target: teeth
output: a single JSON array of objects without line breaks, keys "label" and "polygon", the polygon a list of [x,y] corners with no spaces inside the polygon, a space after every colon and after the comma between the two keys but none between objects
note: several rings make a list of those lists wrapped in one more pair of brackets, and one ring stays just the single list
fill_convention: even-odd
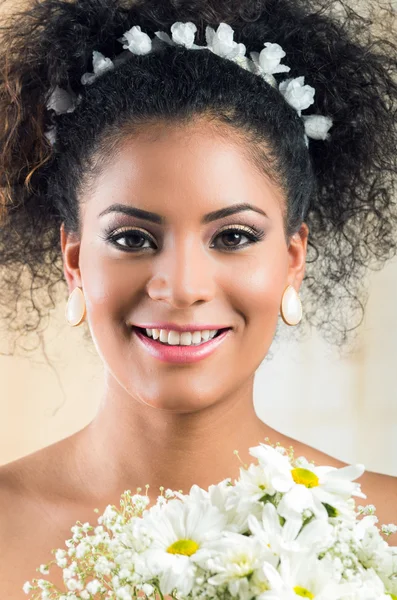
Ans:
[{"label": "teeth", "polygon": [[146,329],[147,335],[155,340],[159,339],[159,341],[171,345],[198,345],[213,338],[219,330],[207,330],[191,332],[185,332],[179,333],[175,331],[152,329]]}]

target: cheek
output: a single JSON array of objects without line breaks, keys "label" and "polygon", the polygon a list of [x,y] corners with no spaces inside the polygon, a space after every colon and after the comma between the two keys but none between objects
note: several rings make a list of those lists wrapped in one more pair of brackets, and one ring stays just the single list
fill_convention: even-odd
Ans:
[{"label": "cheek", "polygon": [[252,257],[252,261],[245,261],[243,267],[237,270],[234,279],[235,295],[239,311],[245,316],[247,326],[253,323],[267,325],[276,324],[278,317],[282,294],[285,288],[288,269],[287,254],[285,248],[274,249],[268,246],[265,253]]},{"label": "cheek", "polygon": [[87,311],[89,315],[89,320],[95,331],[99,328],[105,330],[107,326],[116,327],[123,327],[128,317],[134,310],[134,302],[139,303],[139,292],[144,284],[144,274],[140,275],[142,270],[137,265],[132,268],[128,264],[126,260],[119,260],[114,257],[105,256],[103,252],[95,251],[88,247],[80,256],[80,265],[84,278],[83,283],[86,294]]}]

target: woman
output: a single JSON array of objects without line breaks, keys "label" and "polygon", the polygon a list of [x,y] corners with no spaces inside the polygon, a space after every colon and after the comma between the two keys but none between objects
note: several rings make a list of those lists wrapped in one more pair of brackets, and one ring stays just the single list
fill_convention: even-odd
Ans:
[{"label": "woman", "polygon": [[[149,484],[153,503],[160,485],[188,492],[193,482],[204,488],[227,477],[238,478],[240,465],[232,451],[237,448],[244,463],[253,462],[248,449],[268,438],[318,463],[342,468],[345,463],[277,432],[257,418],[253,405],[254,373],[267,354],[279,322],[283,327],[314,324],[339,346],[347,340],[360,299],[360,286],[366,269],[391,257],[396,248],[394,187],[396,180],[396,45],[370,36],[370,22],[347,9],[340,19],[303,0],[226,0],[111,2],[107,0],[43,0],[15,17],[3,33],[1,97],[2,123],[1,258],[5,282],[1,293],[9,324],[20,293],[18,274],[27,265],[34,284],[47,290],[52,299],[56,282],[66,283],[67,319],[73,327],[84,323],[104,364],[105,379],[100,410],[90,425],[70,437],[0,468],[0,574],[3,596],[10,600],[23,597],[22,583],[37,576],[36,567],[52,559],[51,548],[63,547],[76,520],[94,522],[93,508],[118,503],[121,492]],[[366,471],[360,482],[369,502],[376,505],[380,524],[396,521],[397,478]],[[261,75],[219,53],[223,47],[259,53],[267,43]],[[211,51],[195,51],[186,41],[205,46],[207,24],[218,35]],[[170,38],[147,52],[156,31],[165,31]],[[36,300],[32,284],[30,299],[40,318],[47,308]],[[21,331],[33,328],[27,311]],[[280,82],[305,77],[287,89]],[[64,590],[60,573],[51,577]]]}]

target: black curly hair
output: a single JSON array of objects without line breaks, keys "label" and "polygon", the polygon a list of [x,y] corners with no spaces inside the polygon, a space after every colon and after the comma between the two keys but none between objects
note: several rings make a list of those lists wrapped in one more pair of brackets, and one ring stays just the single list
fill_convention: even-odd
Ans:
[{"label": "black curly hair", "polygon": [[[23,337],[38,331],[44,319],[49,317],[59,298],[66,300],[69,294],[64,280],[59,228],[63,221],[66,231],[80,232],[79,200],[103,169],[125,135],[133,135],[150,123],[165,122],[189,123],[196,117],[207,117],[213,123],[233,128],[258,169],[274,178],[286,193],[285,234],[287,239],[306,221],[309,231],[306,275],[300,291],[305,317],[297,329],[302,333],[308,325],[315,325],[327,340],[341,347],[362,321],[366,297],[365,276],[368,269],[377,269],[396,254],[396,154],[397,46],[385,29],[379,34],[373,16],[360,14],[342,0],[51,0],[35,1],[26,10],[4,17],[1,32],[0,114],[1,140],[0,169],[0,305],[7,328]],[[233,26],[235,41],[244,43],[248,52],[261,50],[266,41],[280,44],[286,53],[285,63],[292,68],[287,77],[305,76],[305,82],[315,88],[315,102],[305,114],[322,114],[334,119],[329,140],[310,140],[308,149],[304,141],[302,120],[281,94],[261,78],[208,51],[194,52],[182,46],[164,45],[163,52],[135,56],[102,75],[91,85],[81,85],[81,74],[91,71],[94,49],[112,59],[123,50],[118,39],[135,24],[154,39],[156,30],[168,31],[175,21],[192,21],[197,27],[195,44],[206,45],[205,28],[224,22]],[[45,105],[56,86],[81,94],[81,101],[74,112],[57,115]],[[56,122],[57,142],[52,146],[44,133]],[[393,10],[383,7],[383,24],[394,23]],[[278,74],[276,80],[285,80],[285,74]]]}]

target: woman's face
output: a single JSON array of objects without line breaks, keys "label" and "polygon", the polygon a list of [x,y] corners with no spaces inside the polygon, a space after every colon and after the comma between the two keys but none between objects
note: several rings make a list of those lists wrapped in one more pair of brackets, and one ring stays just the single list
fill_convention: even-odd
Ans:
[{"label": "woman's face", "polygon": [[[283,227],[283,196],[279,189],[255,169],[231,135],[229,140],[209,127],[192,125],[177,129],[170,126],[157,128],[154,136],[139,136],[124,142],[116,158],[111,161],[82,203],[82,234],[79,240],[61,231],[64,269],[70,292],[77,286],[83,287],[87,309],[87,318],[94,343],[107,371],[113,387],[148,405],[173,412],[194,412],[228,397],[253,381],[254,373],[267,354],[275,333],[283,291],[289,283],[298,291],[304,275],[307,237],[307,225],[286,244]],[[176,363],[153,356],[131,326],[164,322],[183,325],[232,327],[219,346],[202,360]],[[247,202],[258,209],[241,211],[211,221],[206,215]],[[117,204],[127,210],[132,207],[155,214],[157,222],[123,213],[112,206]],[[107,233],[118,234],[113,244],[105,240]],[[229,231],[243,227],[245,231]]]}]

